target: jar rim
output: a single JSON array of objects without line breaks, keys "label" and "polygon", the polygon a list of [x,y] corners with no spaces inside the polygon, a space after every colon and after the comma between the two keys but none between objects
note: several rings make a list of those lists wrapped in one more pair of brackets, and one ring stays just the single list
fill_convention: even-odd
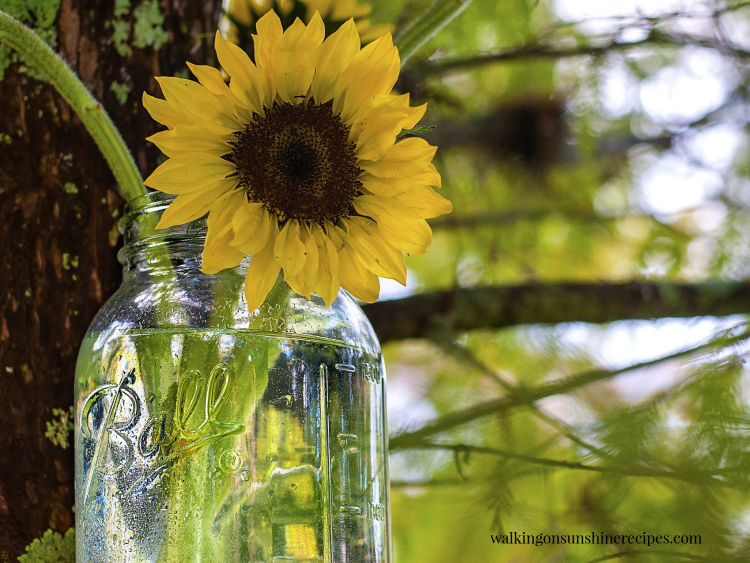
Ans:
[{"label": "jar rim", "polygon": [[159,247],[168,248],[170,252],[183,254],[187,257],[194,257],[200,254],[204,243],[206,232],[206,222],[205,217],[187,223],[164,228],[156,228],[161,215],[175,199],[175,195],[155,191],[151,192],[128,201],[124,207],[122,216],[118,223],[119,232],[124,236],[123,246],[118,253],[118,259],[124,266],[135,260],[143,260],[142,251]]},{"label": "jar rim", "polygon": [[[206,223],[206,216],[178,225],[157,229],[156,225],[162,214],[176,199],[176,195],[155,191],[151,191],[146,194],[129,200],[123,208],[123,214],[118,223],[118,228],[121,234],[125,235],[125,246],[136,238],[173,235],[185,235],[197,232],[205,231]],[[131,229],[136,223],[140,223],[147,232],[140,228],[134,233],[130,233]]]},{"label": "jar rim", "polygon": [[127,219],[129,215],[160,211],[168,206],[177,196],[157,191],[149,191],[148,193],[129,200],[123,207],[123,216],[119,222],[123,222]]}]

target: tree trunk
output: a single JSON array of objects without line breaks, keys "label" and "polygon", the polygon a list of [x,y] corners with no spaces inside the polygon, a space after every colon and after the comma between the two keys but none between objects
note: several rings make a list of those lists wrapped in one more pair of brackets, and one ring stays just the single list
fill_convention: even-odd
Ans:
[{"label": "tree trunk", "polygon": [[[73,525],[73,453],[71,436],[65,449],[46,436],[48,423],[60,418],[52,409],[68,410],[72,404],[73,378],[77,349],[94,314],[119,284],[117,216],[123,206],[105,161],[76,116],[52,88],[21,62],[8,67],[0,87],[0,312],[0,562],[15,561],[29,543],[49,528],[63,532]],[[56,13],[54,0],[33,3],[31,8],[0,0],[0,8],[26,20],[26,24],[45,32],[44,9],[53,11],[45,30],[57,35],[56,49],[102,103],[121,130],[144,175],[155,167],[158,151],[143,139],[158,129],[141,105],[142,91],[157,92],[154,76],[184,72],[186,59],[198,63],[214,57],[212,42],[221,3],[215,0],[207,2],[123,0],[108,2],[93,0],[63,0]]]}]

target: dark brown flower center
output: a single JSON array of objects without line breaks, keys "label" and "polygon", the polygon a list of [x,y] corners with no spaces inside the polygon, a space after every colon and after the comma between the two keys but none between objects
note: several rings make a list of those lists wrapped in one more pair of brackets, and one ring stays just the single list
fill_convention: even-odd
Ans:
[{"label": "dark brown flower center", "polygon": [[277,214],[282,220],[295,219],[320,223],[326,220],[334,221],[349,216],[353,199],[362,185],[359,180],[360,170],[354,153],[355,145],[348,140],[349,129],[329,107],[309,101],[305,103],[275,105],[248,125],[246,129],[236,134],[237,139],[230,157],[236,166],[240,181],[251,201],[263,202],[270,212]]}]

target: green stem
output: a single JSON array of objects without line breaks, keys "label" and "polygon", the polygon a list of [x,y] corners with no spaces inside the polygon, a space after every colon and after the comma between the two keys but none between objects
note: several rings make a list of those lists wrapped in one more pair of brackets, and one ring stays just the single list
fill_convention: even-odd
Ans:
[{"label": "green stem", "polygon": [[472,0],[436,0],[424,12],[397,37],[395,42],[400,54],[402,67],[421,47],[457,16],[470,4]]},{"label": "green stem", "polygon": [[76,113],[100,149],[113,173],[119,187],[120,194],[126,201],[147,193],[136,165],[118,130],[102,106],[91,94],[66,64],[38,35],[5,12],[0,11],[0,41],[15,50],[27,60],[29,64],[42,73]]}]

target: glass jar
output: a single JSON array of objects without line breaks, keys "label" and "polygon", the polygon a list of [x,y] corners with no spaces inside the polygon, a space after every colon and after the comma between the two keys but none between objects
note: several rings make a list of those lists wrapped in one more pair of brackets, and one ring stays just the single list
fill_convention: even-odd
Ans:
[{"label": "glass jar", "polygon": [[172,199],[162,194],[149,194],[130,203],[120,224],[126,242],[118,257],[125,268],[122,285],[97,314],[81,347],[76,372],[76,521],[78,563],[95,562],[390,562],[384,368],[378,342],[367,317],[343,289],[329,309],[317,295],[310,300],[295,294],[280,278],[260,309],[248,312],[243,293],[247,263],[211,276],[199,271],[205,222],[156,231],[158,217]]}]

